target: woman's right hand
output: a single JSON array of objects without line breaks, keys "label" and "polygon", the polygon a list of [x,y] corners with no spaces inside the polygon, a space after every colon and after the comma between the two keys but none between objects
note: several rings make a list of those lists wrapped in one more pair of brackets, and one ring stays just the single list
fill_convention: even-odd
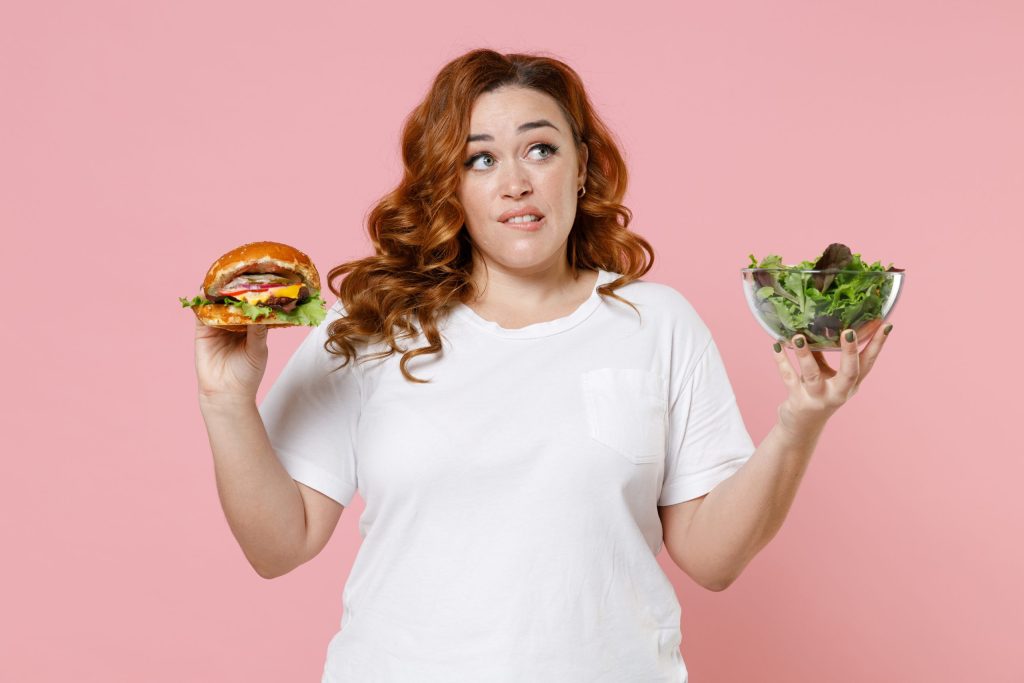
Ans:
[{"label": "woman's right hand", "polygon": [[245,333],[234,332],[206,325],[196,318],[195,342],[195,360],[200,400],[235,399],[256,400],[256,395],[267,365],[268,353],[266,325],[258,324],[248,325]]}]

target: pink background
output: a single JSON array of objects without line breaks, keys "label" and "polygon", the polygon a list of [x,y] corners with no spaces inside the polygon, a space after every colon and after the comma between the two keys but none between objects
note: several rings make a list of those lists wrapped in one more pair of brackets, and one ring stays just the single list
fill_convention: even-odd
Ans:
[{"label": "pink background", "polygon": [[[362,222],[372,203],[399,179],[399,127],[444,62],[473,47],[551,52],[579,70],[599,111],[620,138],[631,172],[632,227],[655,244],[658,259],[649,279],[673,285],[690,299],[716,336],[754,441],[766,434],[785,395],[766,337],[742,300],[739,273],[749,254],[780,253],[788,263],[815,257],[832,240],[909,273],[886,350],[856,397],[833,417],[784,528],[728,591],[711,594],[659,556],[683,603],[683,653],[694,681],[1023,681],[1024,664],[1017,650],[1024,631],[1020,365],[1009,356],[1021,341],[1018,271],[1024,240],[1024,7],[1018,1],[685,3],[670,9],[599,10],[595,4],[429,2],[423,8],[385,3],[103,2],[4,3],[0,9],[0,216],[4,229],[6,301],[4,432],[9,435],[3,475],[0,679],[24,681],[314,681],[341,616],[341,590],[358,547],[358,497],[320,557],[283,578],[265,582],[248,566],[219,509],[206,433],[195,400],[192,316],[176,300],[193,294],[212,259],[241,242],[273,238],[305,249],[322,270],[369,251]],[[265,391],[307,331],[273,331]]]}]

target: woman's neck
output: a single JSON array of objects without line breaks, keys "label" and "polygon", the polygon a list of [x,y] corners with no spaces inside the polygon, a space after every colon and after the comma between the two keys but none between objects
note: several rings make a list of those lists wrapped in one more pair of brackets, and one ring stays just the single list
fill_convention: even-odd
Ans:
[{"label": "woman's neck", "polygon": [[510,329],[556,319],[570,314],[588,299],[594,288],[598,272],[591,270],[578,270],[575,280],[567,263],[560,267],[531,273],[516,272],[491,265],[486,269],[474,269],[474,284],[479,295],[467,301],[466,305],[483,318]]}]

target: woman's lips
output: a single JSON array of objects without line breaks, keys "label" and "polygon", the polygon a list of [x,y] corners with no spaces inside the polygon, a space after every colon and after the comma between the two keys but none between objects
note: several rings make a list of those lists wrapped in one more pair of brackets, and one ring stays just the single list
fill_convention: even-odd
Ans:
[{"label": "woman's lips", "polygon": [[547,217],[541,217],[539,221],[521,223],[503,222],[502,224],[510,228],[517,230],[530,232],[539,230],[543,225]]}]

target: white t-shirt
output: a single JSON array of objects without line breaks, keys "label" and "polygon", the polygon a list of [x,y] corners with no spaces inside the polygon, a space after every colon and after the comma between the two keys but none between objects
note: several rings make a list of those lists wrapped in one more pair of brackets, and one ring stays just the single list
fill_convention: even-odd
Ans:
[{"label": "white t-shirt", "polygon": [[[460,303],[440,324],[444,353],[418,356],[409,364],[410,373],[431,383],[410,384],[399,372],[399,356],[350,365],[329,375],[343,360],[324,351],[327,324],[344,314],[339,301],[297,349],[259,407],[275,452],[292,478],[347,506],[357,489],[366,504],[358,526],[363,539],[343,593],[342,627],[329,643],[323,681],[342,683],[681,683],[688,678],[680,652],[680,607],[673,587],[655,559],[663,540],[657,507],[700,497],[736,471],[755,451],[710,332],[686,299],[670,286],[639,280],[615,291],[638,306],[642,319],[627,305],[596,293],[566,318],[506,330]],[[597,285],[619,277],[600,270]],[[421,339],[401,341],[409,349],[426,345]]]}]

